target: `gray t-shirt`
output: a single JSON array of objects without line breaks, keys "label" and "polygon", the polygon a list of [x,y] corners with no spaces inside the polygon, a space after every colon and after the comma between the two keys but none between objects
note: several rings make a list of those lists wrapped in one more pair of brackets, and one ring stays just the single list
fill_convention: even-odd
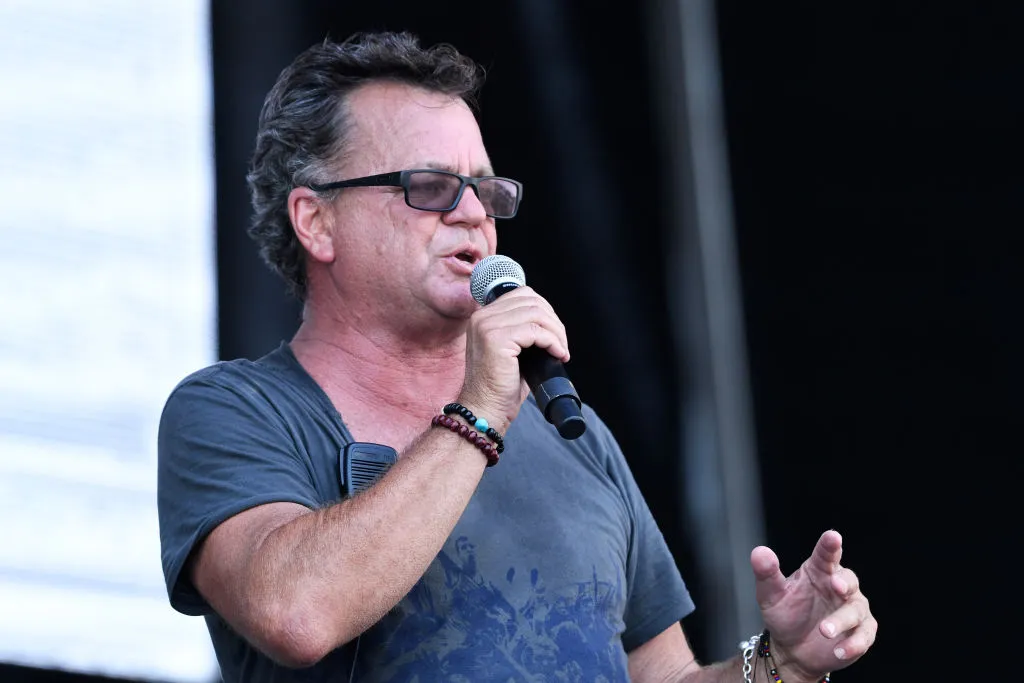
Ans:
[{"label": "gray t-shirt", "polygon": [[171,605],[184,614],[205,616],[225,682],[347,681],[353,669],[357,681],[627,681],[627,653],[692,612],[693,604],[672,557],[612,435],[591,408],[584,406],[588,429],[580,439],[564,441],[529,399],[505,436],[505,449],[497,466],[489,468],[444,547],[419,582],[380,622],[312,667],[297,670],[280,666],[239,637],[196,591],[183,568],[195,545],[222,521],[252,506],[285,500],[318,509],[341,500],[339,454],[352,439],[333,405],[296,359],[286,343],[260,360],[221,362],[188,376],[170,394],[160,421],[158,496],[162,561]]}]

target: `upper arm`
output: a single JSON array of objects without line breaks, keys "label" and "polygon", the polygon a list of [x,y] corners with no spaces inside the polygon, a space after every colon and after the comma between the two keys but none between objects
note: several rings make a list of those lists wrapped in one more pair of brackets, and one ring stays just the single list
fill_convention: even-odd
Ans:
[{"label": "upper arm", "polygon": [[232,516],[214,528],[197,546],[187,566],[188,576],[197,591],[221,617],[241,633],[251,633],[260,626],[261,598],[268,597],[254,591],[253,578],[260,576],[257,559],[266,538],[277,529],[300,516],[309,512],[308,508],[297,504],[280,502],[256,506]]},{"label": "upper arm", "polygon": [[675,623],[656,636],[632,650],[628,656],[628,664],[630,679],[638,683],[662,683],[682,681],[684,676],[699,668],[698,664],[679,623]]},{"label": "upper arm", "polygon": [[[194,565],[209,540],[218,567],[240,565],[251,551],[274,529],[300,513],[321,506],[326,500],[315,486],[307,453],[302,452],[263,397],[255,392],[220,384],[205,376],[178,386],[166,403],[159,425],[157,493],[162,562],[171,606],[187,615],[209,614],[211,607],[192,581]],[[206,582],[207,592],[217,592],[217,586],[210,580]],[[225,574],[223,569],[211,575],[215,577]]]}]

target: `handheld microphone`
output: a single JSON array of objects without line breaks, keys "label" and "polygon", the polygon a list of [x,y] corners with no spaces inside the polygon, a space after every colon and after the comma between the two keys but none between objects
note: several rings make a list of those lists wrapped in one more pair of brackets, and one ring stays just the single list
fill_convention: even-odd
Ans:
[{"label": "handheld microphone", "polygon": [[[582,403],[562,363],[539,347],[528,347],[521,350],[519,357],[520,371],[530,388],[541,411],[549,422],[554,425],[561,436],[566,439],[576,439],[586,431],[586,422],[581,411]],[[524,270],[515,260],[503,255],[493,255],[484,258],[473,268],[470,284],[473,298],[482,305],[486,305],[507,292],[526,284]]]}]

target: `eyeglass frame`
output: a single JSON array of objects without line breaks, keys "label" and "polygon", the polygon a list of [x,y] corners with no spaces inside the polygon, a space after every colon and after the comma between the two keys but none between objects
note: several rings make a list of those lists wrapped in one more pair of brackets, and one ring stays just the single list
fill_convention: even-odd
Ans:
[{"label": "eyeglass frame", "polygon": [[[496,216],[488,213],[486,216],[497,219],[506,219],[515,217],[522,199],[523,191],[523,184],[513,179],[499,176],[465,176],[454,172],[437,169],[419,168],[373,175],[322,184],[309,183],[305,186],[316,192],[323,192],[352,187],[403,187],[404,200],[408,206],[417,210],[445,213],[454,210],[461,201],[466,187],[472,186],[479,200],[480,195],[479,182],[485,180],[499,180],[511,183],[516,187],[517,191],[514,210],[510,216]],[[409,179],[411,174],[425,172],[446,175],[458,178],[461,184],[452,205],[444,209],[430,209],[413,206],[409,200]]]}]

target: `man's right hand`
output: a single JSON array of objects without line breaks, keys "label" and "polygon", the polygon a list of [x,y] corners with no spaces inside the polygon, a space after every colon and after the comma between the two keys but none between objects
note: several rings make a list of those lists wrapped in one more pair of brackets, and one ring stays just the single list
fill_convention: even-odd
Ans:
[{"label": "man's right hand", "polygon": [[521,286],[476,311],[470,318],[467,331],[465,379],[458,400],[479,416],[485,417],[497,431],[504,432],[517,414],[530,389],[521,375],[518,358],[523,349],[533,346],[546,350],[550,355],[564,362],[570,360],[565,328],[548,301],[539,295],[531,287]]}]

